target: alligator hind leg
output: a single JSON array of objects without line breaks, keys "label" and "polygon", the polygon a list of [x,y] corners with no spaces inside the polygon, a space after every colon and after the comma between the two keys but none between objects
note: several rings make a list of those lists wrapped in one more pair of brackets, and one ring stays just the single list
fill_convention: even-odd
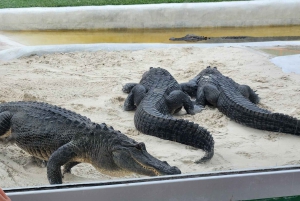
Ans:
[{"label": "alligator hind leg", "polygon": [[12,141],[14,141],[14,139],[11,135],[11,122],[12,114],[10,112],[6,111],[0,113],[0,141],[6,143]]},{"label": "alligator hind leg", "polygon": [[194,105],[192,101],[190,100],[189,96],[182,91],[180,90],[174,90],[176,91],[172,91],[166,98],[167,104],[170,111],[170,113],[174,113],[179,112],[179,111],[181,108],[183,106],[187,113],[187,114],[191,114],[193,115],[195,114]]},{"label": "alligator hind leg", "polygon": [[134,110],[139,104],[144,97],[146,93],[147,92],[145,87],[142,85],[138,84],[134,86],[126,99],[124,103],[124,110],[129,111]]},{"label": "alligator hind leg", "polygon": [[196,94],[198,86],[196,82],[197,81],[188,81],[190,82],[182,83],[180,84],[182,91],[186,93],[191,97],[193,98],[196,97]]},{"label": "alligator hind leg", "polygon": [[50,156],[47,166],[47,174],[48,180],[50,184],[60,184],[62,183],[62,179],[61,166],[71,161],[77,156],[76,152],[75,151],[75,146],[71,143],[73,142],[69,142],[58,149]]},{"label": "alligator hind leg", "polygon": [[210,85],[209,84],[202,86],[198,87],[197,92],[196,101],[196,105],[199,105],[205,107],[206,104],[208,103],[216,107],[217,105],[218,98],[220,93],[218,89],[214,85]]},{"label": "alligator hind leg", "polygon": [[246,98],[250,100],[252,103],[257,104],[259,102],[259,98],[257,94],[247,85],[240,85],[238,89],[239,89],[240,93]]}]

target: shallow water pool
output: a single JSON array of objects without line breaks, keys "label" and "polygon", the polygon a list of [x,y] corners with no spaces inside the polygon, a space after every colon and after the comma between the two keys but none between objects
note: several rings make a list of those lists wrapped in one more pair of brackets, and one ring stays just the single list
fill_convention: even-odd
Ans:
[{"label": "shallow water pool", "polygon": [[[105,30],[75,30],[71,31],[67,30],[35,31],[2,31],[0,34],[4,35],[19,43],[26,45],[42,45],[65,44],[77,44],[100,43],[187,43],[184,41],[170,41],[169,38],[174,37],[182,37],[188,34],[192,34],[200,36],[205,36],[211,38],[208,40],[198,42],[201,43],[212,43],[235,42],[243,42],[287,40],[300,40],[300,26],[283,26],[279,27],[264,27],[224,28],[206,28],[172,29],[137,29]],[[223,40],[219,38],[225,36],[249,36],[250,40]]]}]

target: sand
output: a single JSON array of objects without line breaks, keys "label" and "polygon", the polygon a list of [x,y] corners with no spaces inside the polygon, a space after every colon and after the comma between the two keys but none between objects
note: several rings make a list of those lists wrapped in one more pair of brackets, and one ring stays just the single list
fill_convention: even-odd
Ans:
[{"label": "sand", "polygon": [[[151,49],[136,51],[127,51],[105,52],[107,51],[69,53],[27,57],[0,63],[0,77],[1,81],[0,90],[0,102],[17,101],[21,100],[30,101],[42,101],[61,106],[86,116],[95,122],[100,123],[104,122],[123,132],[135,140],[145,142],[148,152],[161,160],[165,160],[181,169],[182,173],[196,173],[293,165],[300,164],[300,137],[291,135],[257,130],[240,125],[230,120],[216,109],[207,107],[204,111],[193,116],[187,114],[183,110],[177,118],[183,118],[196,122],[210,131],[215,140],[215,154],[211,161],[204,164],[197,164],[193,163],[204,155],[203,151],[181,144],[145,135],[136,130],[133,122],[134,112],[126,112],[121,108],[127,95],[121,91],[123,85],[128,82],[138,82],[143,74],[150,66],[166,68],[179,82],[184,82],[192,78],[208,65],[215,66],[224,74],[232,78],[240,84],[247,84],[257,91],[261,99],[260,107],[276,112],[284,113],[300,119],[300,75],[283,73],[281,69],[277,67],[269,61],[271,56],[250,48],[216,47],[212,48],[187,48]],[[46,169],[30,162],[31,157],[15,145],[6,145],[0,144],[0,186],[4,188],[49,185],[46,175]],[[137,174],[131,174],[124,177],[112,177],[98,172],[90,164],[80,164],[72,169],[72,174],[66,174],[63,183],[91,182],[122,178],[145,177]]]}]

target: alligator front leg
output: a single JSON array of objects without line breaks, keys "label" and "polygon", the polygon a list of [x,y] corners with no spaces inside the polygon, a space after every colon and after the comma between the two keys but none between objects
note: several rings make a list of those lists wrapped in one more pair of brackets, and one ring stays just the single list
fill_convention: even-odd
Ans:
[{"label": "alligator front leg", "polygon": [[[182,91],[180,90],[173,90],[166,98],[167,104],[170,111],[170,113],[174,113],[178,112],[181,108],[183,106],[187,113],[188,114],[194,115],[196,112],[194,109],[194,107],[193,103],[190,99],[189,96]],[[198,112],[200,111],[196,111]]]},{"label": "alligator front leg", "polygon": [[123,86],[122,90],[124,93],[128,93],[129,94],[133,88],[137,85],[139,84],[137,83],[127,83]]},{"label": "alligator front leg", "polygon": [[196,106],[197,105],[204,107],[208,103],[216,107],[217,105],[218,98],[220,93],[218,89],[213,85],[207,84],[203,86],[199,86],[197,90],[196,102]]},{"label": "alligator front leg", "polygon": [[125,111],[129,111],[133,110],[139,105],[141,101],[144,97],[147,91],[145,87],[144,86],[140,84],[136,84],[132,89],[129,94],[124,103],[124,109]]},{"label": "alligator front leg", "polygon": [[61,166],[67,163],[76,157],[77,155],[75,151],[76,148],[75,147],[72,143],[73,142],[69,142],[58,149],[50,156],[47,166],[47,174],[48,180],[50,184],[60,184],[62,183],[62,179]]}]

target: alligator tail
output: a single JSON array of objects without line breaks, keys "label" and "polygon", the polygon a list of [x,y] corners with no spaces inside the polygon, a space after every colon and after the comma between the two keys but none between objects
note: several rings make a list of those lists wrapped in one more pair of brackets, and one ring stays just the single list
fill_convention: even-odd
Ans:
[{"label": "alligator tail", "polygon": [[253,105],[250,107],[239,105],[237,104],[233,107],[227,108],[222,111],[222,108],[218,108],[229,117],[237,122],[250,127],[262,130],[285,133],[296,135],[300,135],[300,120],[290,116],[284,114],[278,113],[270,113],[272,112],[257,107],[257,106]]},{"label": "alligator tail", "polygon": [[194,123],[186,120],[180,119],[176,119],[172,117],[167,115],[163,115],[157,111],[153,114],[149,113],[142,109],[142,107],[138,107],[135,116],[135,125],[138,130],[146,134],[158,137],[162,139],[173,141],[198,148],[205,150],[205,155],[199,160],[195,163],[201,163],[205,162],[209,160],[213,157],[214,153],[214,142],[213,138],[209,132],[205,129]]}]

